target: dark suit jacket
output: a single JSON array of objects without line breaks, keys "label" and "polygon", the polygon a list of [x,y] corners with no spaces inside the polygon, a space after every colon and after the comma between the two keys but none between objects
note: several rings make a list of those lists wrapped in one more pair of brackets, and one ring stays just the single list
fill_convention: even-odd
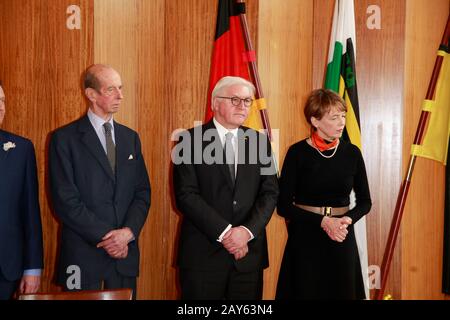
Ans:
[{"label": "dark suit jacket", "polygon": [[[202,270],[223,270],[230,267],[234,264],[239,271],[255,271],[260,270],[268,266],[268,257],[265,227],[269,221],[276,205],[278,194],[278,183],[274,167],[269,175],[261,175],[261,169],[271,164],[264,164],[258,153],[259,147],[253,145],[256,149],[251,150],[250,143],[263,143],[270,153],[270,145],[266,136],[258,133],[252,129],[241,127],[245,134],[252,133],[256,138],[257,142],[252,139],[245,139],[241,140],[245,146],[245,163],[238,163],[235,185],[232,185],[230,174],[227,165],[222,163],[207,164],[204,160],[197,164],[192,162],[197,155],[197,160],[201,159],[201,155],[204,151],[208,153],[215,144],[216,151],[223,154],[223,148],[213,121],[202,126],[191,129],[183,134],[177,147],[181,147],[187,140],[191,140],[190,154],[185,154],[187,148],[181,153],[184,159],[190,159],[191,163],[174,164],[174,187],[177,207],[183,215],[178,252],[178,265],[183,268]],[[230,223],[234,226],[243,225],[251,231],[255,238],[248,243],[249,252],[243,259],[236,261],[217,240],[221,234]],[[194,141],[194,137],[207,131],[213,135],[211,141]],[[242,151],[238,151],[239,157],[243,156]],[[256,158],[251,164],[250,157]],[[196,149],[195,145],[202,146]]]},{"label": "dark suit jacket", "polygon": [[[138,237],[147,217],[150,204],[150,183],[141,150],[140,140],[136,132],[116,122],[114,126],[116,149],[116,176],[114,176],[105,152],[96,133],[87,116],[55,131],[51,138],[49,159],[50,187],[55,212],[62,222],[61,243],[58,266],[58,282],[64,284],[68,276],[67,269],[71,264],[81,268],[81,285],[99,281],[104,278],[106,272],[114,263],[118,272],[128,277],[139,276],[139,260]],[[110,257],[103,248],[99,249],[95,247],[109,231],[129,226],[136,239],[128,244],[129,249],[127,258],[117,260]]]},{"label": "dark suit jacket", "polygon": [[[0,271],[7,280],[13,281],[19,279],[25,269],[43,269],[43,253],[42,232],[38,193],[38,185],[35,152],[31,141],[13,134],[0,130]],[[6,151],[2,148],[6,142],[13,142],[16,146]]]}]

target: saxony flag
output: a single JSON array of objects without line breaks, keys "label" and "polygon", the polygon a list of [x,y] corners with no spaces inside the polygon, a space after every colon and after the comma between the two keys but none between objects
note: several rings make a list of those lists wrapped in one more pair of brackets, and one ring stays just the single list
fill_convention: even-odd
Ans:
[{"label": "saxony flag", "polygon": [[353,144],[357,146],[361,149],[361,141],[358,98],[357,89],[355,65],[356,50],[355,31],[354,4],[352,0],[336,0],[335,5],[332,30],[329,49],[325,88],[338,92],[340,96],[344,98],[348,109],[347,113],[346,132],[345,134]]},{"label": "saxony flag", "polygon": [[[355,64],[356,52],[354,5],[353,0],[335,0],[335,4],[332,29],[329,48],[328,60],[325,84],[325,88],[330,89],[338,93],[345,100],[347,107],[346,126],[344,134],[344,139],[348,140],[355,145],[362,149],[357,88]],[[360,260],[363,279],[365,286],[366,298],[369,299],[368,258],[367,242],[366,221],[364,216],[354,226],[355,234]],[[353,191],[350,198],[351,203],[351,207],[355,207]]]}]

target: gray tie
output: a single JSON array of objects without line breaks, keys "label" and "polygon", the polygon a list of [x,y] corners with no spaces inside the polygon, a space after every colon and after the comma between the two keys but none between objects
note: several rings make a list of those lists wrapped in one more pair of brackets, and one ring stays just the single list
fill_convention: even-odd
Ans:
[{"label": "gray tie", "polygon": [[113,173],[115,173],[116,154],[115,147],[112,137],[112,125],[108,122],[107,122],[103,124],[105,130],[106,146],[106,151],[108,160],[112,169]]},{"label": "gray tie", "polygon": [[226,140],[225,141],[225,146],[226,164],[228,165],[231,178],[233,185],[235,182],[235,154],[232,142],[233,136],[232,132],[228,132],[225,136]]}]

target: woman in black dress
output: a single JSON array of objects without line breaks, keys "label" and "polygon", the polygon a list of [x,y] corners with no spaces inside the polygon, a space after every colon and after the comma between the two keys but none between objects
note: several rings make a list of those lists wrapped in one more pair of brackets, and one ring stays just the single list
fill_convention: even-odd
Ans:
[{"label": "woman in black dress", "polygon": [[[365,293],[360,263],[353,226],[359,219],[370,211],[371,200],[364,162],[360,150],[350,143],[340,140],[345,126],[346,109],[345,102],[331,90],[319,89],[311,93],[306,103],[304,111],[307,122],[311,125],[311,136],[291,146],[285,158],[280,180],[280,194],[277,213],[288,220],[288,238],[278,280],[276,299],[365,299]],[[356,206],[349,211],[349,196],[353,188],[356,198]]]}]

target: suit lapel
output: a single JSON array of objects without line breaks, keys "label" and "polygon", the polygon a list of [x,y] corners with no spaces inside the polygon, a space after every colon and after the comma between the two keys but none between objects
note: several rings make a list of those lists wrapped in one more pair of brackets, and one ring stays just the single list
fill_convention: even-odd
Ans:
[{"label": "suit lapel", "polygon": [[[129,153],[127,156],[126,151],[127,150],[125,147],[129,142],[127,138],[124,134],[125,133],[120,126],[115,121],[114,123],[115,144],[116,146],[116,174],[117,184],[118,184],[122,177],[124,165],[125,165],[125,161],[128,161],[128,157],[131,155]],[[135,157],[138,155],[132,155]]]},{"label": "suit lapel", "polygon": [[101,166],[107,174],[112,180],[116,180],[115,179],[113,172],[109,163],[105,152],[98,137],[87,116],[81,118],[79,125],[79,130],[81,134],[81,140],[86,147],[90,152],[97,160]]}]

